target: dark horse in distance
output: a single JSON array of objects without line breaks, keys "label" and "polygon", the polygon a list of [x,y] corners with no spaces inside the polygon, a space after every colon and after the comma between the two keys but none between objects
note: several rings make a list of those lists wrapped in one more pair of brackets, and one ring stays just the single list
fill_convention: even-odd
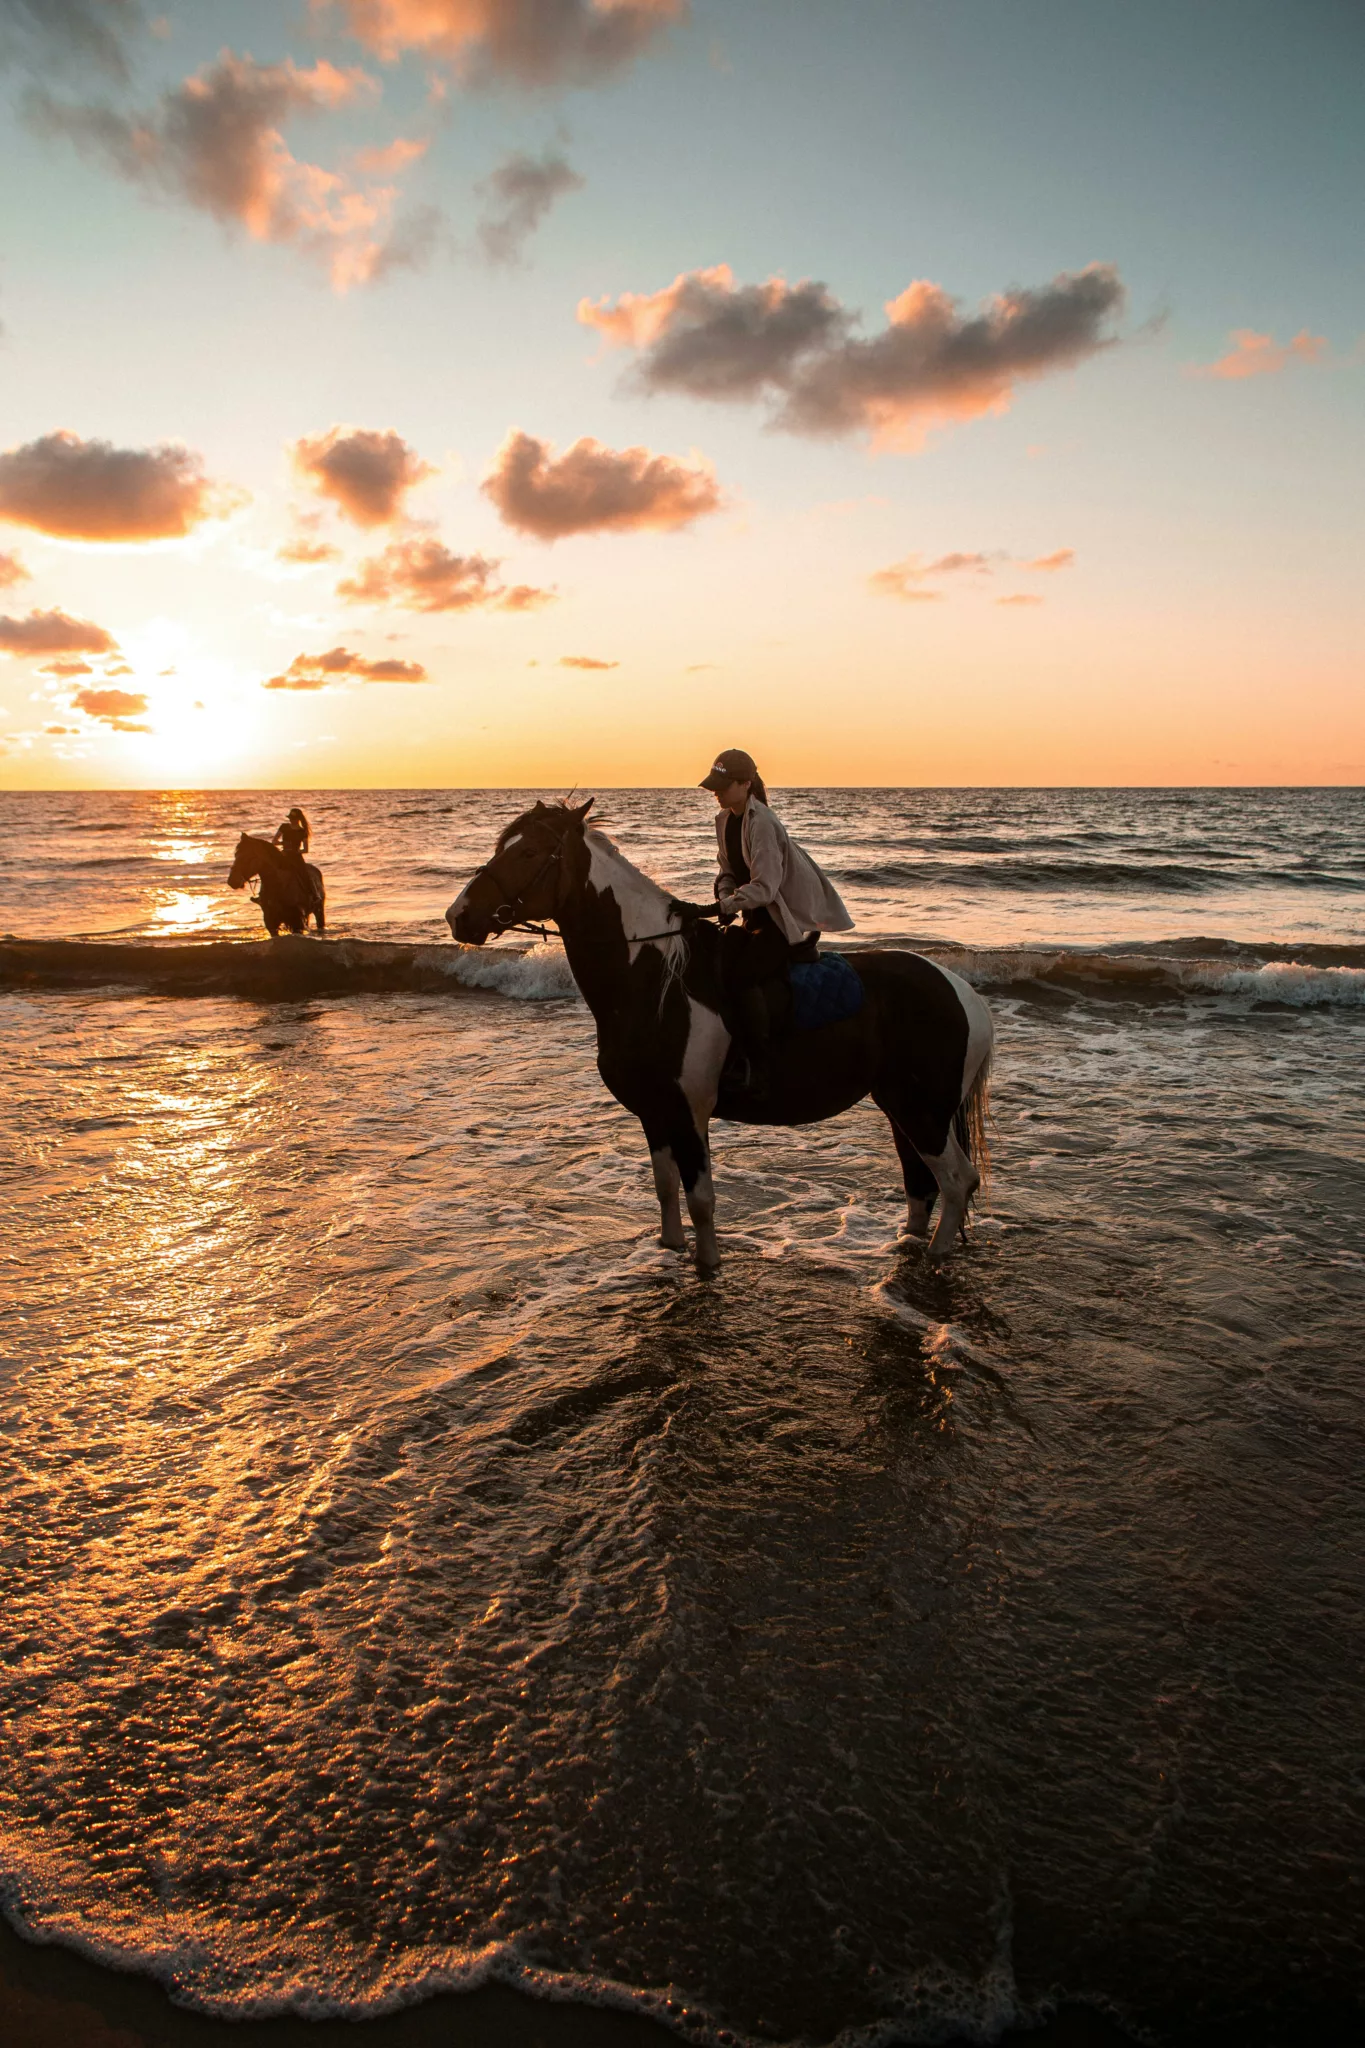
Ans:
[{"label": "dark horse in distance", "polygon": [[585,825],[592,799],[580,806],[538,804],[504,829],[491,856],[446,912],[455,939],[474,945],[539,919],[557,923],[573,975],[598,1024],[598,1072],[615,1098],[640,1118],[650,1150],[665,1246],[683,1248],[680,1181],[695,1230],[697,1263],[706,1272],[718,1267],[707,1125],[713,1113],[733,1122],[790,1125],[827,1120],[869,1095],[890,1120],[909,1202],[909,1230],[923,1236],[935,1197],[942,1200],[930,1251],[939,1260],[952,1248],[978,1184],[993,1033],[989,1010],[970,985],[915,953],[877,949],[847,956],[863,985],[865,1000],[855,1015],[774,1042],[770,1089],[761,1102],[746,1101],[744,1081],[725,1065],[730,1043],[719,982],[719,934],[707,924],[683,923],[668,894],[631,865],[604,834]]},{"label": "dark horse in distance", "polygon": [[242,833],[238,841],[234,861],[227,878],[229,886],[239,890],[251,879],[259,877],[260,887],[258,900],[267,931],[274,938],[285,925],[292,934],[303,934],[311,914],[319,932],[325,931],[325,890],[321,870],[310,862],[301,864],[285,856],[268,841]]}]

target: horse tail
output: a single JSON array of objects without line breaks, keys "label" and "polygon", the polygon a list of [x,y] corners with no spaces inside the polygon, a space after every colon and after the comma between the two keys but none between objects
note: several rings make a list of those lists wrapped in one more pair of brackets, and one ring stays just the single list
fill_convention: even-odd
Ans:
[{"label": "horse tail", "polygon": [[992,1051],[988,1051],[954,1116],[954,1132],[959,1142],[981,1174],[981,1182],[977,1192],[984,1192],[990,1175],[991,1163],[988,1126],[990,1083],[993,1056]]}]

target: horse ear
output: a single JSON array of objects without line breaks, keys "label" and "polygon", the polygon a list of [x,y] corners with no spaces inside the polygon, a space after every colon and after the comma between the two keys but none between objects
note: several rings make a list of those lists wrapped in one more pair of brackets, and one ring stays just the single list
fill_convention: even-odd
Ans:
[{"label": "horse ear", "polygon": [[535,804],[533,810],[533,814],[540,814],[546,811],[547,807],[543,801],[538,799]]},{"label": "horse ear", "polygon": [[580,806],[573,807],[573,815],[578,822],[582,823],[595,803],[595,797],[590,797]]}]

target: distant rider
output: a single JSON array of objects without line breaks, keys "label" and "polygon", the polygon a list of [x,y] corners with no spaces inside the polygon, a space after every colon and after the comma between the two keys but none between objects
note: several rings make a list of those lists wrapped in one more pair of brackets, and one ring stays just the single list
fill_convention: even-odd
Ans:
[{"label": "distant rider", "polygon": [[769,1091],[768,1061],[772,1026],[763,984],[785,978],[793,958],[811,957],[820,931],[848,931],[854,922],[836,891],[811,857],[792,838],[769,805],[766,788],[751,755],[737,748],[721,752],[699,786],[712,791],[717,799],[718,874],[714,889],[726,929],[723,934],[720,959],[723,990],[735,1016],[750,1064],[750,1092],[762,1099]]},{"label": "distant rider", "polygon": [[305,857],[309,849],[311,834],[309,823],[302,809],[292,806],[286,820],[278,828],[271,843],[278,848],[296,873],[303,891],[305,903],[310,902],[315,894],[311,877],[307,869]]}]

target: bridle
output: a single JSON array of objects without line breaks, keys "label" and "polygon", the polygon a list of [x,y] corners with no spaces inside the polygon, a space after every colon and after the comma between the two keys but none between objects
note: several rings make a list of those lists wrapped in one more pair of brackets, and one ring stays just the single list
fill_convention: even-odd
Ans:
[{"label": "bridle", "polygon": [[[547,926],[518,915],[526,900],[544,877],[563,858],[565,839],[561,836],[531,880],[516,894],[500,904],[491,916],[498,937],[509,931],[526,931],[548,942],[551,934]],[[471,883],[482,878],[497,880],[496,867],[503,855],[497,855],[478,870]]]},{"label": "bridle", "polygon": [[[565,849],[565,838],[561,836],[541,866],[519,892],[502,903],[491,914],[496,936],[501,936],[510,931],[523,931],[537,936],[547,943],[553,934],[546,925],[518,915],[519,910],[546,874],[562,859]],[[681,937],[686,927],[680,923],[679,927],[627,939],[628,944],[642,944],[661,939]],[[471,877],[470,885],[482,878],[497,880],[496,869],[502,854],[497,854]],[[708,916],[719,914],[717,910],[703,913]]]}]

